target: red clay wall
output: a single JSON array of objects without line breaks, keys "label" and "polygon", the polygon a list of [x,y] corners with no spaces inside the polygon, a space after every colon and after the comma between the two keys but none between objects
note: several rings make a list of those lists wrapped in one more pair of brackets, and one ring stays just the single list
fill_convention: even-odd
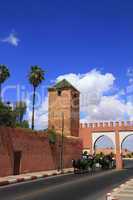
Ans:
[{"label": "red clay wall", "polygon": [[83,141],[83,149],[86,150],[86,149],[90,151],[91,155],[93,152],[94,147],[92,145],[92,136],[94,132],[115,132],[115,136],[116,152],[116,168],[118,169],[122,169],[123,165],[122,164],[121,150],[120,141],[120,136],[119,132],[124,131],[133,131],[133,122],[118,122],[112,123],[114,122],[107,123],[109,122],[105,122],[103,123],[99,123],[81,124],[80,127],[79,134]]},{"label": "red clay wall", "polygon": [[87,124],[89,123],[80,124],[79,135],[79,136],[83,141],[83,149],[91,149],[92,147],[92,141],[91,137],[92,139],[92,134],[95,132],[112,132],[112,131],[116,133],[122,131],[133,131],[133,122],[127,121],[129,122],[107,122],[101,123],[103,122],[99,123],[91,123]]},{"label": "red clay wall", "polygon": [[79,133],[79,137],[82,138],[83,142],[83,149],[91,149],[92,137],[92,133],[91,129],[85,128],[81,128],[80,126]]},{"label": "red clay wall", "polygon": [[12,172],[12,147],[11,147],[8,135],[9,134],[4,131],[6,130],[1,128],[0,133],[0,176],[3,176],[7,174],[11,174]]},{"label": "red clay wall", "polygon": [[[13,152],[16,151],[22,151],[21,166],[20,173],[23,173],[39,171],[54,169],[57,169],[59,165],[59,161],[60,149],[59,144],[60,138],[57,138],[57,141],[55,145],[53,145],[49,144],[49,141],[46,133],[36,133],[30,132],[26,130],[21,129],[3,128],[1,126],[0,131],[0,176],[5,176],[13,174],[13,162]],[[71,137],[69,138],[64,138],[64,167],[71,167],[71,160],[74,158],[78,158],[81,156],[82,150],[82,143],[81,139],[77,138],[73,138]]]}]

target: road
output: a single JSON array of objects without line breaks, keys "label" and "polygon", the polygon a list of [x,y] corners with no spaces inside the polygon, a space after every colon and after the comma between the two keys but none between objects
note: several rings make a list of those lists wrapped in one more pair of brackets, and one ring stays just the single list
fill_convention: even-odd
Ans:
[{"label": "road", "polygon": [[92,175],[87,174],[81,175],[77,175],[71,174],[57,177],[41,179],[39,180],[22,183],[6,186],[0,188],[0,200],[104,200],[105,198],[105,194],[115,187],[116,187],[120,184],[126,181],[128,178],[133,177],[133,170],[131,169],[124,169],[126,170],[118,171],[113,171],[99,172],[92,176]]},{"label": "road", "polygon": [[121,187],[116,188],[112,193],[112,197],[113,195],[114,199],[125,200],[133,200],[133,179],[129,179],[131,180],[125,182],[125,184],[122,184]]},{"label": "road", "polygon": [[133,168],[133,158],[131,159],[129,159],[125,158],[124,160],[123,158],[124,166],[124,167],[130,169],[128,168]]}]

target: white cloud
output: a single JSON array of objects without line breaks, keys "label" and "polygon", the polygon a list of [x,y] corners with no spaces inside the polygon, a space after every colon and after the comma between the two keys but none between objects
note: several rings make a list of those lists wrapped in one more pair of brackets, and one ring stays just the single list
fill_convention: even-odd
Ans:
[{"label": "white cloud", "polygon": [[112,121],[123,120],[125,116],[126,109],[126,105],[121,101],[119,99],[117,96],[103,96],[100,98],[100,102],[98,104],[94,104],[93,106],[88,105],[87,111],[86,114],[87,114],[86,117],[88,121],[93,121],[91,122],[98,121]]},{"label": "white cloud", "polygon": [[121,96],[125,94],[123,90],[117,91],[117,94],[113,95],[110,95],[111,91],[115,90],[116,86],[115,85],[115,78],[113,74],[109,73],[103,74],[100,71],[94,70],[91,71],[85,74],[71,74],[73,73],[62,75],[56,78],[58,82],[64,78],[71,82],[80,92],[81,96],[80,99],[81,121],[87,122],[102,121],[114,121],[128,119],[126,120],[132,119],[133,113],[133,104],[124,102],[121,98]]},{"label": "white cloud", "polygon": [[20,39],[16,36],[17,35],[13,32],[9,34],[9,36],[1,40],[1,42],[9,43],[10,44],[16,47],[17,47],[20,41]]},{"label": "white cloud", "polygon": [[[65,78],[79,90],[81,95],[80,96],[80,102],[81,120],[82,122],[107,121],[128,120],[133,120],[133,103],[130,102],[132,101],[127,100],[127,102],[122,100],[121,97],[121,91],[123,90],[117,91],[118,92],[114,95],[110,95],[110,94],[115,87],[115,79],[114,75],[110,73],[106,73],[104,74],[99,71],[95,70],[93,70],[85,74],[75,74],[73,73],[61,75],[62,76],[57,77],[55,81],[60,81]],[[36,127],[40,129],[42,128],[46,128],[47,126],[48,112],[48,97],[46,97],[43,103],[40,107],[36,112],[35,116],[36,120]]]},{"label": "white cloud", "polygon": [[87,110],[86,109],[87,106],[96,105],[99,103],[100,103],[101,98],[105,92],[107,92],[113,88],[115,77],[111,74],[109,73],[103,74],[102,75],[100,71],[93,70],[85,74],[77,74],[79,75],[73,74],[68,74],[57,77],[56,81],[59,81],[65,78],[67,80],[72,84],[80,91],[81,95],[80,99],[81,105],[81,111]]},{"label": "white cloud", "polygon": [[101,74],[101,72],[96,70],[93,70],[85,74],[74,74],[72,73],[64,75],[59,76],[56,80],[59,81],[63,79],[64,78],[71,82],[73,85],[79,89],[81,93],[87,92],[91,92],[92,89],[95,88],[95,91],[102,94],[103,93],[107,91],[112,88],[115,78],[111,73]]},{"label": "white cloud", "polygon": [[[40,105],[41,106],[35,109],[35,128],[38,129],[46,129],[48,125],[48,97],[46,96],[43,103]],[[27,116],[30,122],[31,122],[32,116],[31,103],[28,99],[27,102],[27,108],[28,106]],[[31,126],[31,123],[30,124]]]},{"label": "white cloud", "polygon": [[133,100],[132,102],[128,102],[127,105],[127,113],[130,117],[129,118],[130,121],[133,121]]}]

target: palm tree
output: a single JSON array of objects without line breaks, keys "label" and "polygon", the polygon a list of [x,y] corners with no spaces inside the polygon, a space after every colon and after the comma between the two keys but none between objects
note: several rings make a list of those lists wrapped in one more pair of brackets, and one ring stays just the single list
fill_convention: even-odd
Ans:
[{"label": "palm tree", "polygon": [[1,95],[2,91],[2,85],[10,75],[9,69],[5,66],[7,65],[1,64],[0,65],[0,101],[2,101],[2,93]]},{"label": "palm tree", "polygon": [[28,76],[28,78],[30,83],[33,87],[33,97],[32,112],[32,130],[34,130],[34,115],[35,105],[35,101],[36,89],[41,83],[45,78],[44,77],[44,75],[45,73],[43,69],[37,65],[33,66],[32,65]]}]

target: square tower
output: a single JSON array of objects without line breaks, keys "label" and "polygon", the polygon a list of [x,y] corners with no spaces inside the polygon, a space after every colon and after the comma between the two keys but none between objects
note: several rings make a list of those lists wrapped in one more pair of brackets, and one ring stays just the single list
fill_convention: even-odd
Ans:
[{"label": "square tower", "polygon": [[52,87],[48,89],[49,95],[49,111],[48,124],[48,128],[50,129],[54,128],[56,131],[56,132],[61,134],[62,132],[62,128],[65,130],[63,131],[65,136],[73,136],[78,137],[79,135],[79,98],[80,94],[78,90],[67,81],[68,80],[63,79],[63,80],[59,82],[55,85]]}]

